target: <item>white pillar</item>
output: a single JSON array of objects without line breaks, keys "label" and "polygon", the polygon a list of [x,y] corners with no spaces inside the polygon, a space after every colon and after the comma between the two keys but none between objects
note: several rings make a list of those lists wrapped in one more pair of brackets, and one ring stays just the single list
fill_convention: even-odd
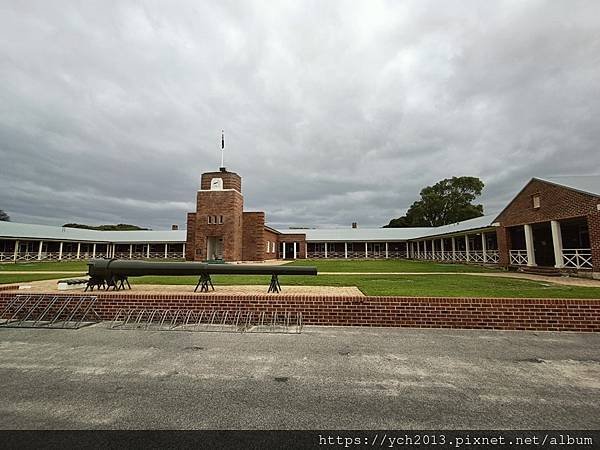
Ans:
[{"label": "white pillar", "polygon": [[13,259],[16,263],[18,255],[18,254],[20,242],[21,241],[17,240],[15,241],[15,245]]},{"label": "white pillar", "polygon": [[40,241],[39,243],[38,254],[38,260],[41,260],[42,258],[43,242],[44,241]]},{"label": "white pillar", "polygon": [[113,248],[112,254],[114,259],[115,256],[116,258],[116,244],[113,244],[112,248]]},{"label": "white pillar", "polygon": [[385,245],[385,258],[388,259],[388,242],[386,242]]},{"label": "white pillar", "polygon": [[469,241],[468,234],[465,234],[464,238],[465,240],[465,245],[466,261],[468,262],[470,258],[469,249]]},{"label": "white pillar", "polygon": [[98,244],[94,243],[93,246],[93,252],[92,257],[95,258],[96,258],[96,245]]},{"label": "white pillar", "polygon": [[452,255],[452,259],[453,261],[456,260],[456,241],[454,236],[453,235],[451,239]]},{"label": "white pillar", "polygon": [[431,254],[432,260],[436,260],[435,249],[435,239],[432,239],[431,242]]},{"label": "white pillar", "polygon": [[344,256],[346,260],[348,257],[348,246],[346,241],[344,244]]},{"label": "white pillar", "polygon": [[369,243],[365,242],[365,258],[368,258],[368,244]]},{"label": "white pillar", "polygon": [[[182,252],[183,257],[185,260],[186,254],[186,243],[183,243]],[[275,252],[275,247],[273,247],[273,251]]]},{"label": "white pillar", "polygon": [[132,259],[133,255],[133,244],[130,244],[129,247],[129,259]]},{"label": "white pillar", "polygon": [[282,259],[286,260],[286,244],[284,241],[282,244]]},{"label": "white pillar", "polygon": [[63,243],[61,240],[59,247],[59,255],[58,259],[61,260],[62,260],[63,248]]},{"label": "white pillar", "polygon": [[150,245],[148,242],[146,250],[146,257],[149,258],[150,258]]},{"label": "white pillar", "polygon": [[77,254],[76,258],[79,259],[80,259],[81,248],[81,244],[82,243],[78,242],[77,249]]},{"label": "white pillar", "polygon": [[325,256],[326,260],[328,257],[328,246],[327,242],[324,243]]},{"label": "white pillar", "polygon": [[553,243],[555,260],[555,267],[560,268],[564,267],[563,251],[562,242],[562,235],[560,222],[556,221],[551,221],[551,227]]},{"label": "white pillar", "polygon": [[482,232],[481,237],[482,245],[483,261],[484,263],[487,262],[487,244],[485,234],[485,232]]},{"label": "white pillar", "polygon": [[534,247],[533,235],[532,228],[530,224],[524,225],[525,238],[527,257],[527,266],[536,266]]},{"label": "white pillar", "polygon": [[297,243],[295,242],[293,242],[293,258],[296,259],[297,259]]},{"label": "white pillar", "polygon": [[167,259],[168,255],[168,245],[166,242],[164,245],[164,258]]},{"label": "white pillar", "polygon": [[444,242],[444,238],[441,238],[441,256],[442,260],[445,260],[445,253]]},{"label": "white pillar", "polygon": [[309,243],[305,242],[305,255],[304,259],[307,259],[308,257],[308,244]]}]

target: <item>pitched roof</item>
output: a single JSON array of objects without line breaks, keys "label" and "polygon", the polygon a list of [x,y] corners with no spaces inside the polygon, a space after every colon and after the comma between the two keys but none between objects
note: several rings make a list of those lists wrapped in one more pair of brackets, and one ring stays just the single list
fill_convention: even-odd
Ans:
[{"label": "pitched roof", "polygon": [[305,233],[307,241],[339,242],[366,241],[401,241],[448,234],[477,229],[488,228],[492,226],[493,214],[484,216],[448,225],[437,227],[397,228],[357,228],[327,229],[279,230],[283,234],[290,234]]},{"label": "pitched roof", "polygon": [[181,243],[186,241],[186,230],[180,230],[156,231],[151,230],[129,231],[103,231],[43,225],[31,224],[26,224],[0,221],[0,236],[5,237],[28,239],[59,240],[101,242],[119,243],[152,242],[163,242]]},{"label": "pitched roof", "polygon": [[600,175],[572,175],[570,176],[556,176],[541,178],[535,177],[539,180],[570,188],[581,192],[600,196]]}]

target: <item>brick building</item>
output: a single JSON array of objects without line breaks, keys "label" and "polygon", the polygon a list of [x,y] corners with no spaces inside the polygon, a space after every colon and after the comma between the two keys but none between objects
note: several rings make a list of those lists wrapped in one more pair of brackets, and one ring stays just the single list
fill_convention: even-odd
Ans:
[{"label": "brick building", "polygon": [[196,211],[187,214],[187,230],[157,231],[98,231],[0,222],[0,261],[20,261],[54,259],[79,259],[92,257],[181,259],[184,255],[187,260],[261,261],[275,259],[332,258],[347,259],[404,258],[497,265],[510,268],[537,269],[549,268],[557,272],[570,272],[600,278],[600,176],[580,176],[531,179],[500,214],[485,216],[445,226],[428,228],[361,228],[356,226],[333,229],[277,230],[265,225],[265,212],[248,212],[243,210],[242,179],[237,173],[222,170],[202,174],[196,201]]},{"label": "brick building", "polygon": [[284,234],[265,225],[265,212],[248,212],[243,210],[242,177],[221,167],[220,171],[202,173],[200,187],[197,193],[196,211],[187,214],[186,260],[260,261],[279,258],[305,258],[306,238],[305,234]]},{"label": "brick building", "polygon": [[486,216],[445,226],[429,228],[363,229],[356,227],[341,229],[310,229],[301,234],[294,230],[279,231],[265,225],[265,214],[261,212],[244,212],[240,178],[238,174],[223,170],[202,174],[196,212],[188,214],[186,258],[192,260],[262,261],[268,259],[325,258],[410,258],[454,262],[468,262],[515,267],[522,266],[577,271],[600,276],[600,177],[559,177],[548,179],[533,178],[497,216]]}]

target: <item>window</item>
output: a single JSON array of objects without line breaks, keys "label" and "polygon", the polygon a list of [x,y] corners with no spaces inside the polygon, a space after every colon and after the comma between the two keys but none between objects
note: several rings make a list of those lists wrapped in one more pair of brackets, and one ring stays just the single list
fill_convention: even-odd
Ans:
[{"label": "window", "polygon": [[212,224],[213,223],[212,218],[213,220],[213,216],[208,216],[208,224]]},{"label": "window", "polygon": [[270,243],[268,240],[266,243],[266,252],[269,253],[270,251]]},{"label": "window", "polygon": [[532,196],[532,200],[533,208],[535,209],[540,208],[540,195],[538,194],[536,194]]},{"label": "window", "polygon": [[221,214],[219,217],[219,224],[223,224],[223,217]]}]

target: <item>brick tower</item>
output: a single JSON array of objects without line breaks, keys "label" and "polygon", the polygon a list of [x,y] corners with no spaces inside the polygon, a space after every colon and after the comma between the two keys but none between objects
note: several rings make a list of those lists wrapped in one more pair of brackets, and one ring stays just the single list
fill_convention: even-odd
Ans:
[{"label": "brick tower", "polygon": [[186,259],[199,261],[221,259],[227,261],[237,261],[242,260],[243,239],[243,197],[241,191],[241,177],[236,173],[227,171],[223,166],[218,172],[206,172],[201,175],[200,188],[197,193],[197,207],[196,212],[188,213],[187,226]]}]

